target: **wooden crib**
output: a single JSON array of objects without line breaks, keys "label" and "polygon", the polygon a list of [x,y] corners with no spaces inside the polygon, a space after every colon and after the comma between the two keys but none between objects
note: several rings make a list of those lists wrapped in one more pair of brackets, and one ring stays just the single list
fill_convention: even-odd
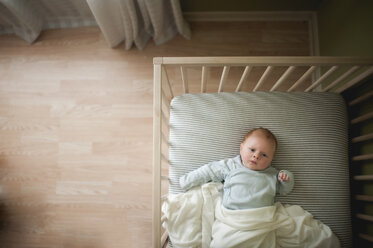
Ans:
[{"label": "wooden crib", "polygon": [[[360,148],[373,140],[373,134],[370,127],[364,129],[364,125],[371,125],[373,115],[371,101],[373,94],[372,86],[373,58],[341,57],[158,57],[153,59],[154,65],[154,107],[153,142],[153,247],[162,247],[167,245],[168,234],[162,227],[161,207],[163,199],[167,197],[169,184],[168,169],[170,164],[169,157],[169,131],[171,100],[178,95],[195,93],[232,92],[334,92],[342,95],[351,111],[349,115],[349,145],[352,215],[352,226],[355,245],[365,242],[373,242],[373,237],[357,226],[364,226],[364,221],[372,221],[373,217],[364,212],[369,202],[373,202],[373,196],[368,195],[363,184],[373,179],[372,175],[366,175],[368,169],[361,169],[362,166],[368,167],[373,155],[370,150]],[[356,116],[357,112],[361,116]]]}]

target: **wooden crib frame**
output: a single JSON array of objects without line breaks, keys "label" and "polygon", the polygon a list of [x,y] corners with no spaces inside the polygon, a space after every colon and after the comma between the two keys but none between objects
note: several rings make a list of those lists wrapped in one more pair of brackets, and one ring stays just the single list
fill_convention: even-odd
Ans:
[{"label": "wooden crib frame", "polygon": [[[162,230],[161,206],[162,202],[167,196],[167,186],[168,178],[168,143],[170,104],[173,97],[180,94],[191,93],[242,91],[246,87],[247,91],[326,91],[335,92],[340,94],[370,78],[373,73],[373,58],[339,57],[157,57],[153,59],[154,67],[154,81],[153,150],[153,228],[152,239],[153,247],[159,248],[165,245],[168,237],[166,231]],[[359,142],[373,139],[373,133],[358,137],[354,137],[352,144]],[[373,111],[351,121],[352,124],[373,118]],[[259,73],[256,80],[247,81],[254,68],[260,68],[263,73]],[[352,157],[351,161],[366,160],[373,160],[373,154]],[[373,92],[368,92],[355,99],[355,103],[364,101],[372,96]],[[231,70],[242,71],[241,75],[233,80],[229,78]],[[372,196],[366,196],[356,195],[353,199],[372,201]],[[270,89],[263,89],[263,82],[274,81]],[[361,238],[373,240],[373,238],[364,234],[360,234]],[[362,214],[356,214],[362,218],[373,218]],[[215,78],[212,73],[219,74],[217,80],[208,80]],[[294,72],[302,68],[301,72],[294,77]],[[212,90],[206,87],[211,84],[215,84]],[[187,71],[192,69],[195,73],[191,75]],[[359,175],[353,178],[359,181]],[[292,81],[290,87],[288,81]],[[368,176],[370,180],[373,178]]]}]

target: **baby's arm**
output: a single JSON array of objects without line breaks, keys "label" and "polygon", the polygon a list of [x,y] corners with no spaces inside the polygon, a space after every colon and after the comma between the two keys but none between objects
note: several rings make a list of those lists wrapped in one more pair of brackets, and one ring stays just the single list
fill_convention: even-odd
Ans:
[{"label": "baby's arm", "polygon": [[277,190],[280,195],[285,195],[291,192],[294,186],[294,178],[293,174],[289,171],[285,170],[281,170],[278,174],[277,178],[278,182],[278,190]]},{"label": "baby's arm", "polygon": [[179,181],[180,187],[185,190],[187,190],[195,186],[196,186],[212,181],[218,182],[223,181],[228,170],[227,164],[228,160],[220,160],[222,161],[217,161],[206,164],[199,168],[181,177]]}]

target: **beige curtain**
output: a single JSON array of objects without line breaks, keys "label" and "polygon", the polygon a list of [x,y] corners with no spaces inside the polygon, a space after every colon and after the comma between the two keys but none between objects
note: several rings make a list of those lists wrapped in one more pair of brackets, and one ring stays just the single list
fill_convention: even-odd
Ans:
[{"label": "beige curtain", "polygon": [[30,0],[0,0],[0,35],[3,34],[13,33],[30,43],[34,42],[43,30],[57,28],[67,28],[98,25],[110,47],[114,47],[124,41],[126,49],[130,49],[134,44],[139,49],[143,49],[150,38],[158,45],[168,41],[176,35],[180,34],[184,37],[190,39],[191,33],[188,23],[184,19],[181,10],[179,0]]}]

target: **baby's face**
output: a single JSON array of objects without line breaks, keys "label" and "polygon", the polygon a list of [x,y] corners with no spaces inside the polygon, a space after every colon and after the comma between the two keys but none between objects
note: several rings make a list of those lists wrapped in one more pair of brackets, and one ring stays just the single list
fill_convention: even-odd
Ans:
[{"label": "baby's face", "polygon": [[271,163],[274,156],[275,150],[275,142],[269,139],[259,132],[253,132],[240,146],[240,153],[243,165],[248,168],[254,170],[263,170],[267,168]]}]

